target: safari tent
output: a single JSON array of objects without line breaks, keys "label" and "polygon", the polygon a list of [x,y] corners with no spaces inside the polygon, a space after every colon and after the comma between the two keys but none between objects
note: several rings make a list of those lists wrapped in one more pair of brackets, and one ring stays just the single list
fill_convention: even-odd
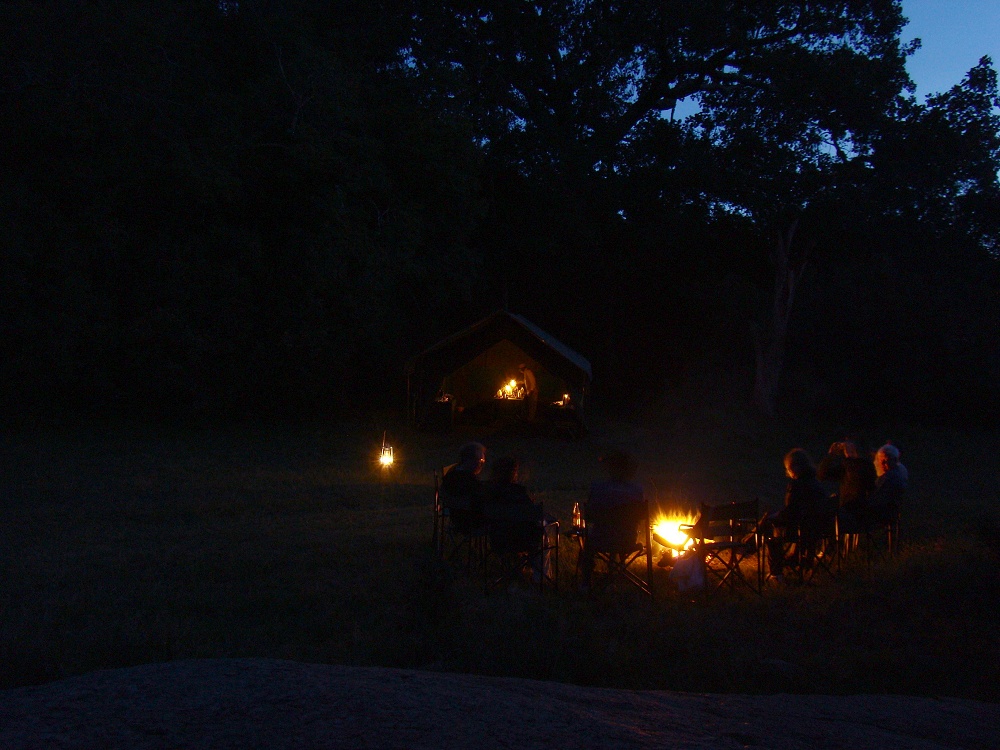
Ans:
[{"label": "safari tent", "polygon": [[410,419],[418,426],[438,428],[457,422],[484,423],[519,415],[518,403],[504,398],[500,392],[507,383],[519,377],[518,365],[525,364],[535,375],[538,388],[538,421],[543,424],[572,421],[582,426],[583,410],[592,375],[591,365],[585,358],[523,317],[506,311],[498,311],[433,345],[407,362],[408,408]]}]

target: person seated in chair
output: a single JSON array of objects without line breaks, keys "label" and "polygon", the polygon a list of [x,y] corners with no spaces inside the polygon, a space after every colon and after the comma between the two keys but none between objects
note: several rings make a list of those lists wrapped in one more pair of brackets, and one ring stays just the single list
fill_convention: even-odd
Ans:
[{"label": "person seated in chair", "polygon": [[624,547],[634,545],[636,539],[638,518],[631,528],[615,529],[603,528],[592,523],[590,517],[605,510],[627,506],[644,507],[645,501],[642,487],[633,481],[637,468],[635,461],[629,454],[614,449],[600,459],[610,476],[607,480],[593,482],[590,488],[586,508],[588,517],[586,535],[580,558],[581,589],[588,590],[590,586],[596,551],[614,547]]},{"label": "person seated in chair", "polygon": [[443,476],[440,488],[444,504],[448,507],[448,498],[461,498],[467,501],[467,508],[454,508],[451,512],[451,522],[455,529],[464,533],[469,531],[477,519],[481,516],[483,500],[483,489],[479,476],[486,461],[486,448],[478,442],[469,442],[462,446],[459,453],[459,462]]},{"label": "person seated in chair", "polygon": [[877,476],[875,489],[870,498],[867,511],[864,520],[869,528],[883,524],[894,523],[899,513],[904,495],[908,485],[908,474],[905,468],[900,462],[900,453],[897,447],[887,442],[876,452],[873,463]]},{"label": "person seated in chair", "polygon": [[[518,483],[519,475],[519,462],[514,456],[503,456],[494,462],[490,479],[486,486],[484,500],[487,507],[491,505],[502,506],[532,506],[533,502],[525,487]],[[505,528],[503,540],[496,539],[496,530],[491,531],[491,542],[495,543],[502,541],[504,546],[519,549],[526,549],[531,546],[537,535],[535,527],[526,527],[517,529]]]},{"label": "person seated in chair", "polygon": [[788,478],[783,508],[767,517],[764,529],[768,542],[768,558],[770,573],[777,580],[782,580],[785,565],[786,545],[787,537],[797,531],[804,537],[822,533],[825,524],[831,521],[835,512],[825,490],[817,478],[815,466],[805,449],[797,448],[790,451],[784,458],[785,471]]},{"label": "person seated in chair", "polygon": [[520,461],[515,456],[503,456],[495,461],[492,467],[491,476],[486,488],[486,500],[490,502],[502,505],[527,505],[533,503],[524,485],[518,483],[520,468]]},{"label": "person seated in chair", "polygon": [[866,509],[869,497],[874,490],[877,476],[874,468],[865,451],[856,440],[847,439],[832,444],[827,454],[820,463],[817,469],[817,479],[825,481],[836,481],[838,485],[838,500],[839,504],[838,519],[841,531],[845,533],[857,533]]},{"label": "person seated in chair", "polygon": [[[491,472],[491,477],[486,487],[484,498],[487,505],[530,507],[536,505],[523,485],[519,483],[520,462],[515,456],[503,456],[494,463]],[[539,505],[537,523],[518,529],[506,529],[507,537],[500,542],[505,546],[521,550],[529,550],[541,540],[541,533],[538,522],[545,528],[546,540],[546,547],[553,547],[558,541],[558,527],[554,525],[555,517],[543,515]],[[541,574],[548,574],[550,550],[546,552],[542,560],[532,560],[536,581]],[[491,543],[498,541],[491,531]]]}]

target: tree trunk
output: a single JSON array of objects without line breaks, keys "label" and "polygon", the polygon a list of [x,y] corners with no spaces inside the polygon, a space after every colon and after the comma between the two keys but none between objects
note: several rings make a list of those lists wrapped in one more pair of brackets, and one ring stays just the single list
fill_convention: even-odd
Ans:
[{"label": "tree trunk", "polygon": [[797,226],[796,219],[786,232],[778,235],[774,260],[774,295],[770,313],[762,326],[754,325],[754,338],[756,365],[753,400],[757,408],[768,417],[775,416],[778,387],[783,368],[787,331],[796,289],[806,267],[807,252],[799,260],[793,261],[790,253]]}]

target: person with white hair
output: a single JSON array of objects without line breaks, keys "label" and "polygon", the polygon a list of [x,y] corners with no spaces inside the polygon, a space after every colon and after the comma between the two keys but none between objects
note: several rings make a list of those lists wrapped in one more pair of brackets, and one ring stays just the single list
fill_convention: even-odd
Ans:
[{"label": "person with white hair", "polygon": [[888,441],[875,452],[874,463],[877,477],[875,490],[870,498],[868,512],[868,525],[875,525],[892,522],[898,517],[904,495],[908,485],[908,473],[900,461],[900,450]]},{"label": "person with white hair", "polygon": [[876,453],[874,461],[877,475],[879,477],[890,471],[895,471],[902,479],[903,483],[908,483],[908,471],[905,466],[900,462],[901,455],[899,449],[890,442],[886,442]]}]

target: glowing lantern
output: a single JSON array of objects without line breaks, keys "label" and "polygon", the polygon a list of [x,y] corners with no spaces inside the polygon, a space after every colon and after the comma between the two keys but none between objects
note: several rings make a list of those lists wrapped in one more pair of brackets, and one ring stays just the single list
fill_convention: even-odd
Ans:
[{"label": "glowing lantern", "polygon": [[384,468],[388,468],[392,466],[394,462],[393,447],[386,443],[386,435],[384,432],[380,456],[379,457],[379,463]]},{"label": "glowing lantern", "polygon": [[392,446],[383,446],[379,460],[381,465],[385,467],[388,467],[392,465],[394,461]]}]

